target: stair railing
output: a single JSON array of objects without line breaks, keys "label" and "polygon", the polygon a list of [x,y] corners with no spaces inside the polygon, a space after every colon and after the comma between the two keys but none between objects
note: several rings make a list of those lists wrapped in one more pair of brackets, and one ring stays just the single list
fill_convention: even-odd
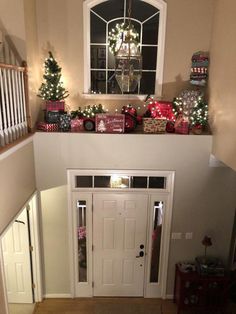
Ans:
[{"label": "stair railing", "polygon": [[0,63],[0,148],[13,142],[26,134],[31,131],[31,121],[29,113],[28,92],[28,85],[27,66],[25,62],[22,66],[11,65],[3,63]]}]

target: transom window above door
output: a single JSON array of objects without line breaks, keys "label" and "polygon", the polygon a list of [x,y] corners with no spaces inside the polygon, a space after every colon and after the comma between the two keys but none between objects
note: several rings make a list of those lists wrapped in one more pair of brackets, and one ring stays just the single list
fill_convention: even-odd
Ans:
[{"label": "transom window above door", "polygon": [[163,73],[164,49],[166,14],[166,3],[162,0],[131,0],[114,0],[86,0],[84,3],[84,36],[85,40],[84,57],[85,74],[84,81],[84,91],[85,95],[92,94],[122,95],[122,92],[115,78],[115,57],[109,49],[109,33],[122,23],[127,22],[129,17],[128,7],[131,3],[131,9],[130,18],[132,24],[139,35],[138,39],[140,50],[142,57],[142,76],[140,82],[132,94],[139,95],[155,94],[161,97],[161,92]]}]

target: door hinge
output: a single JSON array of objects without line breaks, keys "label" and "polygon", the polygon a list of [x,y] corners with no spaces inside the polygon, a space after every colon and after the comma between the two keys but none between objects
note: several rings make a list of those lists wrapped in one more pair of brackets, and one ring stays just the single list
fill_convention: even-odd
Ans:
[{"label": "door hinge", "polygon": [[35,289],[36,287],[35,283],[32,283],[32,288]]},{"label": "door hinge", "polygon": [[94,280],[92,283],[92,287],[94,287]]},{"label": "door hinge", "polygon": [[94,245],[92,243],[92,251],[94,251]]},{"label": "door hinge", "polygon": [[29,248],[32,253],[33,250],[33,246],[31,245],[30,244]]}]

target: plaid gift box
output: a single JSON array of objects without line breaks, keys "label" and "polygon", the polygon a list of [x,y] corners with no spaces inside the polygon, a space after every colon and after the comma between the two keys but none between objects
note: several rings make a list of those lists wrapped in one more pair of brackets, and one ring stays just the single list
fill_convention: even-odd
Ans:
[{"label": "plaid gift box", "polygon": [[83,119],[72,119],[70,123],[71,123],[71,130],[72,132],[76,132],[83,131],[84,130]]},{"label": "plaid gift box", "polygon": [[58,131],[58,124],[52,123],[54,124],[49,123],[51,124],[43,122],[39,122],[37,125],[37,129],[40,130],[48,132],[54,132]]},{"label": "plaid gift box", "polygon": [[60,114],[59,123],[59,129],[64,132],[66,132],[70,130],[71,126],[71,119],[69,115],[65,114],[61,115]]},{"label": "plaid gift box", "polygon": [[177,119],[175,123],[175,133],[182,134],[188,134],[189,132],[189,124],[188,120],[184,119],[184,116],[183,118],[181,114]]},{"label": "plaid gift box", "polygon": [[63,101],[46,101],[46,110],[49,111],[64,111],[65,107],[65,102]]},{"label": "plaid gift box", "polygon": [[144,133],[165,133],[166,129],[166,125],[167,121],[166,119],[157,119],[147,118],[143,118],[143,129]]}]

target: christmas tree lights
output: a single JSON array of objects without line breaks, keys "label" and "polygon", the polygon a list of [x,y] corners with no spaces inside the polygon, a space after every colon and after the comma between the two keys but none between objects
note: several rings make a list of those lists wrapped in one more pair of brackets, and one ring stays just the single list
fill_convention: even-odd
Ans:
[{"label": "christmas tree lights", "polygon": [[196,99],[192,100],[191,104],[182,97],[180,96],[175,98],[173,102],[173,112],[176,117],[176,118],[180,115],[181,115],[189,120],[190,127],[192,127],[207,126],[208,122],[208,104],[204,101],[203,96],[204,95],[199,95]]},{"label": "christmas tree lights", "polygon": [[63,100],[69,96],[69,94],[67,90],[63,87],[63,84],[61,80],[61,66],[60,68],[57,62],[54,58],[51,51],[49,51],[49,57],[45,59],[44,68],[44,76],[43,74],[44,81],[39,89],[39,91],[38,96],[45,100],[54,101],[58,101]]},{"label": "christmas tree lights", "polygon": [[89,106],[91,105],[86,106],[83,110],[80,106],[77,111],[72,111],[71,114],[72,119],[76,118],[74,117],[85,118],[95,118],[95,115],[101,113],[106,113],[106,112],[101,104],[97,105]]}]

